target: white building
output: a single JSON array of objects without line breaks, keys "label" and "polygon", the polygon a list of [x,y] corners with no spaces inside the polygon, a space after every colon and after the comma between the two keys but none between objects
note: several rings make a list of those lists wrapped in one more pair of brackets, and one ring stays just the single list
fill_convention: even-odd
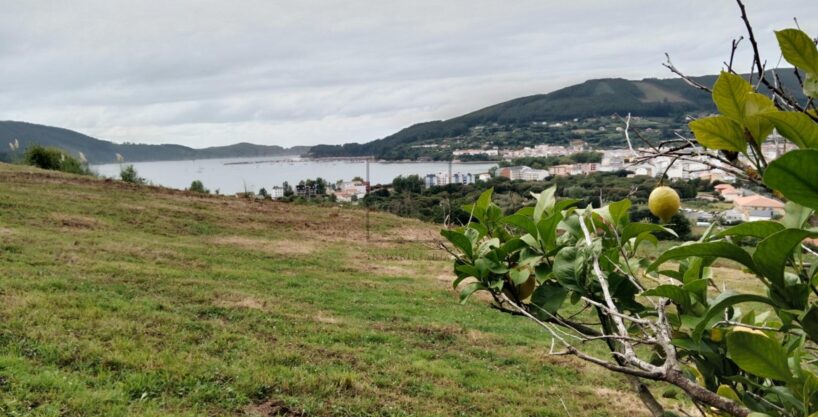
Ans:
[{"label": "white building", "polygon": [[347,202],[364,198],[368,190],[367,184],[359,181],[345,181],[347,182],[342,182],[336,185],[336,189],[333,193],[336,197],[338,201]]},{"label": "white building", "polygon": [[270,189],[269,194],[272,199],[279,199],[284,197],[284,189],[279,186],[275,186]]}]

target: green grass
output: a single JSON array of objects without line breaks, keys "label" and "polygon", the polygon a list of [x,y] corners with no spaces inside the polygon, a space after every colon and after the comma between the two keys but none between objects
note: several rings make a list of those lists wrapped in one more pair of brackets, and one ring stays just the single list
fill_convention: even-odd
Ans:
[{"label": "green grass", "polygon": [[367,241],[362,210],[343,208],[325,208],[203,196],[0,164],[0,416],[33,416],[529,416],[646,416],[623,380],[575,360],[547,355],[550,340],[531,322],[490,310],[481,299],[460,306],[448,280],[450,265],[443,254],[420,243],[404,244],[375,241],[402,238],[414,240],[435,236],[435,227],[383,214],[372,214],[373,241]]}]

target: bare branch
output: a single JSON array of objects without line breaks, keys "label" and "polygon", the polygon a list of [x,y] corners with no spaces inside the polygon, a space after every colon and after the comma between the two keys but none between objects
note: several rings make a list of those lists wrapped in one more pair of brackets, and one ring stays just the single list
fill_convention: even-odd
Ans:
[{"label": "bare branch", "polygon": [[684,81],[688,84],[693,87],[707,92],[712,93],[711,89],[696,81],[687,76],[677,69],[673,64],[668,53],[665,53],[666,57],[666,62],[662,64],[672,72],[678,75]]}]

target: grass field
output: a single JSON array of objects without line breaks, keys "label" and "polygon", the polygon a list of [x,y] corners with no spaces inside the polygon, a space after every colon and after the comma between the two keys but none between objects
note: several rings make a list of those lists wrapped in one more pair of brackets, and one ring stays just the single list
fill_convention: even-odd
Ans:
[{"label": "grass field", "polygon": [[621,379],[568,358],[548,356],[549,339],[530,322],[490,310],[480,299],[460,306],[450,285],[450,264],[443,253],[417,241],[436,238],[435,226],[373,212],[368,242],[363,211],[350,208],[325,208],[204,196],[0,164],[0,416],[629,416],[647,415]]}]

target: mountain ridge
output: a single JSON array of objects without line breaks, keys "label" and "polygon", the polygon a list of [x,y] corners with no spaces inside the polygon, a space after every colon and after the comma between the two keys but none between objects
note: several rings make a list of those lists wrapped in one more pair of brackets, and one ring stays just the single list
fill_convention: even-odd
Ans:
[{"label": "mountain ridge", "polygon": [[[175,144],[158,144],[116,143],[99,139],[65,128],[18,121],[0,121],[0,143],[18,140],[21,148],[18,152],[22,153],[25,148],[34,144],[58,147],[76,155],[81,151],[91,164],[115,162],[119,153],[129,162],[179,160],[243,157],[257,157],[291,155],[300,155],[306,153],[310,147],[300,146],[289,148],[273,145],[259,145],[246,142],[239,142],[231,145],[202,148],[196,148]],[[3,151],[0,151],[0,160],[11,160],[10,150],[4,146]]]},{"label": "mountain ridge", "polygon": [[[709,94],[692,87],[680,78],[646,78],[639,80],[629,80],[621,78],[604,78],[589,80],[547,93],[521,97],[492,105],[446,120],[430,121],[414,124],[391,135],[365,143],[350,143],[342,145],[318,145],[311,148],[309,155],[316,157],[362,156],[371,155],[383,159],[401,159],[401,154],[417,154],[407,151],[406,147],[433,139],[445,139],[467,134],[474,127],[495,124],[519,127],[529,125],[533,122],[556,122],[578,118],[597,117],[631,113],[642,117],[677,117],[693,113],[714,113],[716,109]],[[800,100],[804,99],[794,73],[787,68],[777,72],[782,84]],[[717,80],[717,75],[690,77],[701,84],[711,86]]]}]

